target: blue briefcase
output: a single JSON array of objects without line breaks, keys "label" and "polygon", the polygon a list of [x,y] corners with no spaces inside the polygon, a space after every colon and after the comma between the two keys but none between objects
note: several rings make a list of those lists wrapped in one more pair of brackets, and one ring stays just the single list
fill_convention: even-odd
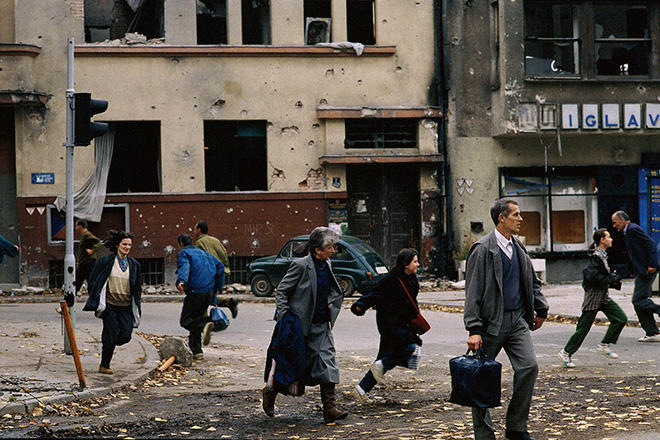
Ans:
[{"label": "blue briefcase", "polygon": [[480,408],[489,408],[501,406],[501,363],[487,358],[482,348],[476,351],[469,350],[465,355],[453,358],[449,362],[452,381],[452,389],[449,401],[459,405]]}]

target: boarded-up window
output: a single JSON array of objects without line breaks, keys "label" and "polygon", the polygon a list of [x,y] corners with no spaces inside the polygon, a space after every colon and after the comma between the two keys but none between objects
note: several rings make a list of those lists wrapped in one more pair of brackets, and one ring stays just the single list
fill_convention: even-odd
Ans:
[{"label": "boarded-up window", "polygon": [[586,241],[585,220],[585,212],[582,210],[571,210],[567,211],[552,211],[552,229],[554,241],[558,243],[582,243]]},{"label": "boarded-up window", "polygon": [[521,212],[523,220],[520,230],[519,235],[525,237],[525,245],[541,245],[541,214],[538,212]]}]

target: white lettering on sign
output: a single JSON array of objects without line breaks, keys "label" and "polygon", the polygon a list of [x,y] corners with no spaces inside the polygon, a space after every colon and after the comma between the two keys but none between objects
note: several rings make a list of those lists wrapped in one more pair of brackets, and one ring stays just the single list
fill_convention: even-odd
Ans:
[{"label": "white lettering on sign", "polygon": [[624,129],[640,129],[642,121],[641,116],[641,104],[624,104],[624,123],[623,125]]},{"label": "white lettering on sign", "polygon": [[646,106],[646,128],[651,128],[656,129],[660,128],[660,104],[655,104],[647,103]]},{"label": "white lettering on sign", "polygon": [[578,110],[578,104],[562,104],[562,129],[579,129]]},{"label": "white lettering on sign", "polygon": [[603,129],[616,129],[620,128],[620,108],[618,104],[602,104],[603,122]]},{"label": "white lettering on sign", "polygon": [[642,104],[636,103],[610,104],[562,104],[552,107],[556,104],[547,104],[538,108],[543,112],[540,118],[537,109],[537,104],[531,103],[521,103],[518,108],[518,120],[520,131],[530,131],[550,129],[554,126],[552,122],[554,118],[552,110],[561,108],[561,129],[566,130],[621,130],[660,129],[660,103],[650,103]]},{"label": "white lettering on sign", "polygon": [[599,126],[599,113],[597,104],[583,104],[582,109],[582,129],[597,129]]}]

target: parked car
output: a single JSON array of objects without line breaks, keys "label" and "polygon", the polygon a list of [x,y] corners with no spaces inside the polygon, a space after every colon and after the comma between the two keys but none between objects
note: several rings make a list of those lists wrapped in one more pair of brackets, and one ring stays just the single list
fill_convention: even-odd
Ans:
[{"label": "parked car", "polygon": [[[337,244],[336,252],[332,255],[331,260],[332,267],[345,296],[351,296],[357,291],[363,294],[367,292],[376,285],[378,281],[388,273],[387,267],[378,253],[364,241],[352,236],[341,236]],[[278,255],[259,258],[248,264],[247,268],[252,294],[261,297],[271,296],[275,288],[287,272],[292,261],[307,255],[307,247],[309,236],[298,236],[289,240],[284,246]]]}]

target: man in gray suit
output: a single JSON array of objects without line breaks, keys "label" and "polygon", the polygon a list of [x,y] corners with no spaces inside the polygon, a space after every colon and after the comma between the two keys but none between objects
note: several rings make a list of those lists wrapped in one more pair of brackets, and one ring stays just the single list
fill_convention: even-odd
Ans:
[{"label": "man in gray suit", "polygon": [[[513,392],[506,416],[506,438],[512,440],[534,440],[527,431],[527,424],[538,367],[530,332],[540,328],[547,317],[549,306],[540,290],[541,282],[535,273],[530,258],[521,242],[512,235],[518,233],[523,219],[516,201],[500,199],[491,205],[491,217],[496,226],[495,230],[475,243],[469,250],[466,273],[466,296],[464,312],[464,325],[469,334],[467,342],[469,349],[476,350],[482,347],[489,358],[494,360],[503,347],[514,370]],[[494,426],[488,409],[472,408],[475,440],[495,440]]]},{"label": "man in gray suit", "polygon": [[[336,406],[335,387],[339,382],[339,371],[335,356],[336,352],[332,333],[332,329],[342,306],[343,294],[331,267],[330,258],[335,251],[338,235],[328,227],[317,227],[311,233],[309,239],[309,255],[292,262],[287,273],[276,289],[276,315],[278,322],[289,311],[296,315],[301,322],[302,332],[307,342],[306,352],[307,360],[307,376],[304,384],[310,386],[320,385],[323,414],[326,423],[344,419],[349,414]],[[262,406],[266,414],[271,417],[274,415],[274,405],[277,391],[266,388],[262,390]]]}]

